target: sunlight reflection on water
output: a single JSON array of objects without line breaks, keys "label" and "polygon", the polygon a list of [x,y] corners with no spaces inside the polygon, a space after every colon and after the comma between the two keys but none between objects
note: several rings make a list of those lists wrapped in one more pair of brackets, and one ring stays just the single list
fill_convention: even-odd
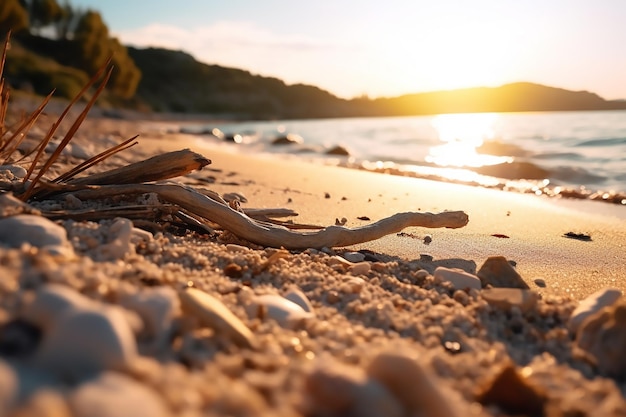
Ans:
[{"label": "sunlight reflection on water", "polygon": [[425,161],[444,167],[478,167],[503,163],[512,162],[513,158],[509,157],[488,155],[477,153],[477,148],[481,146],[485,140],[494,140],[494,127],[499,115],[495,113],[478,113],[474,114],[446,114],[434,116],[431,123],[438,135],[439,139],[443,144],[431,147]]}]

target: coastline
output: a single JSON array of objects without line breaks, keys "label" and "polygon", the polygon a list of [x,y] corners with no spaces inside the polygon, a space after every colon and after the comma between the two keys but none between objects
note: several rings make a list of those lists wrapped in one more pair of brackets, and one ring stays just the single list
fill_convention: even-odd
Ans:
[{"label": "coastline", "polygon": [[[424,244],[421,239],[392,235],[347,249],[355,250],[366,249],[406,259],[416,259],[421,255],[432,256],[434,260],[462,259],[479,267],[488,256],[502,255],[516,262],[518,271],[532,288],[541,292],[548,291],[580,299],[602,288],[613,287],[626,291],[626,281],[622,274],[626,267],[626,259],[618,255],[626,245],[625,211],[622,206],[591,201],[549,198],[415,178],[396,176],[266,156],[257,156],[230,152],[222,148],[212,147],[193,135],[174,134],[161,138],[140,137],[140,146],[146,150],[173,150],[189,148],[211,159],[213,163],[207,168],[222,171],[215,175],[218,179],[208,187],[219,193],[240,192],[250,201],[243,206],[268,208],[285,207],[298,211],[297,222],[328,226],[345,217],[348,227],[362,226],[370,222],[357,219],[364,216],[374,221],[398,212],[418,210],[431,212],[461,210],[468,212],[471,221],[466,227],[455,230],[411,228],[404,231],[420,238],[429,233],[433,238],[432,244]],[[592,241],[586,242],[564,237],[567,232],[590,234]],[[538,288],[532,281],[541,277],[547,284],[545,288]],[[509,238],[498,238],[491,235],[505,235]]]}]

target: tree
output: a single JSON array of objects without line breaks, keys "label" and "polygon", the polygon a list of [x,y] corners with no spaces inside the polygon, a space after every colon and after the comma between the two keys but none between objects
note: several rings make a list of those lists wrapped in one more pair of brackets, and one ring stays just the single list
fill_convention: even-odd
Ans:
[{"label": "tree", "polygon": [[25,7],[29,14],[31,29],[39,29],[60,21],[63,17],[64,13],[64,9],[58,4],[56,0],[30,0],[28,1],[22,0]]},{"label": "tree", "polygon": [[0,36],[4,37],[9,31],[16,33],[28,28],[28,16],[26,10],[21,5],[18,0],[0,0]]}]

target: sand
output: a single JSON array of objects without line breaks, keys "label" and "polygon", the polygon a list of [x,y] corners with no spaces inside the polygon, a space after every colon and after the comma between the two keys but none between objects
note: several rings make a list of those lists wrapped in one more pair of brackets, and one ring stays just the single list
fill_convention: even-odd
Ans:
[{"label": "sand", "polygon": [[[0,415],[194,416],[505,416],[512,415],[581,416],[626,414],[623,301],[615,301],[625,286],[625,208],[596,202],[559,200],[311,164],[291,159],[239,154],[224,146],[211,146],[190,135],[163,133],[177,126],[172,122],[96,119],[87,122],[76,143],[101,145],[140,133],[140,146],[106,162],[109,166],[147,158],[163,151],[190,148],[213,160],[204,170],[176,180],[195,187],[206,187],[221,194],[237,193],[246,197],[245,207],[294,209],[297,223],[328,225],[345,218],[347,227],[356,227],[403,211],[465,210],[470,224],[460,229],[412,229],[353,247],[288,251],[246,243],[227,233],[190,232],[165,221],[158,227],[122,219],[57,222],[54,233],[65,230],[68,238],[50,249],[35,241],[15,246],[0,244]],[[531,290],[515,290],[505,302],[499,301],[500,293],[474,287],[476,272],[490,256],[503,256],[512,264]],[[607,295],[613,305],[593,315],[595,322],[572,329],[572,320],[581,299],[610,286],[618,290]],[[69,198],[31,203],[41,210],[88,207],[90,202]],[[440,265],[469,271],[469,281],[458,288],[435,271]],[[567,232],[590,234],[591,242],[563,237]],[[77,162],[69,156],[61,164]]]}]

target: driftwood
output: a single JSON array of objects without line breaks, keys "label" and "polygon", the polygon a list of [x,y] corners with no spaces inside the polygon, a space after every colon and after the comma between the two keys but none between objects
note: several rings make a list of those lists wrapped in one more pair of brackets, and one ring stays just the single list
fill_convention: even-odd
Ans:
[{"label": "driftwood", "polygon": [[407,227],[414,226],[433,228],[460,228],[468,223],[468,215],[461,211],[444,212],[435,214],[412,212],[398,213],[369,225],[352,229],[341,226],[330,226],[314,232],[296,232],[281,226],[254,220],[247,215],[190,188],[173,184],[130,184],[128,185],[108,185],[91,187],[71,193],[79,199],[104,198],[123,194],[127,195],[149,193],[155,193],[162,199],[196,215],[218,224],[223,228],[248,241],[265,246],[297,249],[348,246],[377,239],[389,234],[397,233]]}]

